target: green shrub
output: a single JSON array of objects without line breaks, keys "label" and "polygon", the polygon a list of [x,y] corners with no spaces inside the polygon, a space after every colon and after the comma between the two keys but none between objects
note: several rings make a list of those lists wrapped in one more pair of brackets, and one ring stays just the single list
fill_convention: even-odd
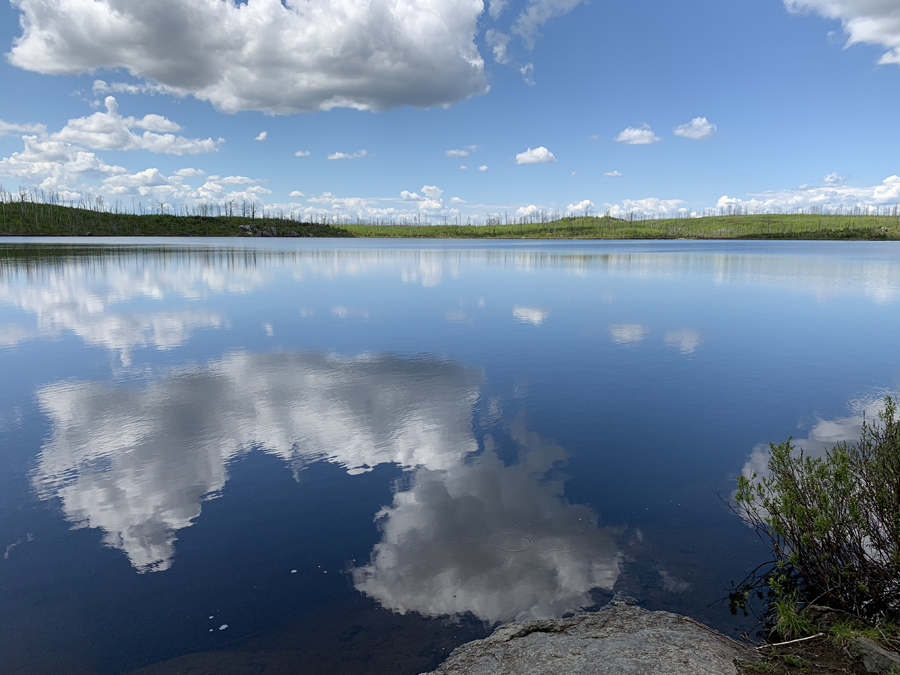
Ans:
[{"label": "green shrub", "polygon": [[739,477],[733,507],[746,523],[756,530],[773,555],[768,571],[743,584],[740,593],[732,593],[732,606],[751,591],[767,587],[773,607],[779,615],[790,607],[794,613],[805,604],[822,604],[877,622],[895,615],[900,609],[900,423],[897,419],[897,405],[889,396],[875,423],[865,422],[857,444],[839,443],[822,457],[809,457],[793,446],[790,439],[777,445],[771,444],[767,476]]}]

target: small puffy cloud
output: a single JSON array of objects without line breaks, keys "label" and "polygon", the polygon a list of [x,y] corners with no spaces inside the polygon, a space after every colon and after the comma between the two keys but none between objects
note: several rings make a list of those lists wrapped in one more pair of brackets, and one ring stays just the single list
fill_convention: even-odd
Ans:
[{"label": "small puffy cloud", "polygon": [[663,140],[655,134],[647,124],[644,124],[640,127],[628,127],[617,135],[615,139],[618,142],[630,145],[647,145]]},{"label": "small puffy cloud", "polygon": [[556,163],[556,157],[546,147],[540,146],[534,149],[529,148],[524,152],[516,154],[516,164]]},{"label": "small puffy cloud", "polygon": [[478,167],[478,169],[480,172],[484,172],[488,170],[488,166],[486,165],[482,165]]},{"label": "small puffy cloud", "polygon": [[603,176],[612,177],[621,177],[624,175],[623,174],[616,170],[612,171],[603,173]]},{"label": "small puffy cloud", "polygon": [[579,213],[586,215],[590,213],[595,207],[593,203],[590,200],[586,199],[579,202],[571,203],[567,206],[567,215],[572,215]]},{"label": "small puffy cloud", "polygon": [[266,140],[267,138],[267,131],[263,131],[253,140],[261,142]]},{"label": "small puffy cloud", "polygon": [[331,154],[326,157],[330,160],[347,159],[352,159],[359,158],[367,156],[367,151],[363,149],[355,153],[350,154],[342,152],[336,152]]},{"label": "small puffy cloud", "polygon": [[436,186],[432,186],[424,185],[421,190],[429,199],[435,200],[439,200],[444,191]]},{"label": "small puffy cloud", "polygon": [[883,65],[890,64],[900,65],[900,13],[894,0],[784,0],[785,7],[792,12],[815,12],[827,18],[840,20],[847,35],[847,47],[859,43],[877,45],[888,49],[880,58],[878,63]]},{"label": "small puffy cloud", "polygon": [[467,170],[468,167],[465,165],[460,165],[460,170]]},{"label": "small puffy cloud", "polygon": [[520,207],[516,212],[516,216],[520,218],[526,218],[534,216],[540,213],[541,209],[537,205],[531,204],[526,206]]},{"label": "small puffy cloud", "polygon": [[467,201],[458,197],[453,197],[449,200],[451,204],[465,204],[466,202]]},{"label": "small puffy cloud", "polygon": [[519,73],[522,75],[523,79],[528,86],[534,86],[535,82],[533,77],[534,69],[534,64],[529,62],[519,67]]},{"label": "small puffy cloud", "polygon": [[41,124],[17,124],[5,122],[4,120],[0,119],[0,137],[10,134],[20,133],[35,134],[44,134],[47,128]]},{"label": "small puffy cloud", "polygon": [[310,155],[310,151],[298,150],[293,154],[297,157],[305,157]]},{"label": "small puffy cloud", "polygon": [[385,110],[407,105],[423,108],[449,105],[488,90],[483,62],[474,41],[484,6],[482,0],[393,0],[389,3],[337,2],[333,0],[224,2],[219,0],[180,0],[154,4],[99,0],[47,4],[45,0],[15,0],[21,32],[6,57],[13,66],[45,74],[71,74],[122,69],[172,94],[192,95],[226,111],[259,110],[281,114],[346,107],[364,110]]},{"label": "small puffy cloud", "polygon": [[465,157],[475,152],[477,146],[473,145],[469,145],[464,148],[460,149],[452,149],[445,152],[446,157]]},{"label": "small puffy cloud", "polygon": [[485,34],[485,42],[491,47],[495,63],[501,64],[507,64],[510,60],[507,50],[511,38],[508,34],[492,29],[488,29]]},{"label": "small puffy cloud", "polygon": [[715,124],[709,122],[706,117],[697,117],[690,122],[679,126],[674,129],[674,135],[694,140],[707,140],[713,136],[717,128]]},{"label": "small puffy cloud", "polygon": [[412,201],[417,202],[423,199],[418,193],[406,191],[401,191],[401,199],[404,201]]},{"label": "small puffy cloud", "polygon": [[[142,118],[122,117],[118,112],[118,103],[114,97],[108,96],[104,102],[107,112],[98,112],[86,117],[70,119],[60,131],[50,135],[51,139],[64,141],[97,150],[144,150],[156,153],[180,155],[215,152],[224,139],[190,139],[165,132],[179,131],[181,127],[167,118],[155,114],[147,115]],[[145,129],[143,135],[132,132],[133,127]]]},{"label": "small puffy cloud", "polygon": [[843,185],[847,177],[846,175],[841,175],[836,172],[832,172],[824,177],[822,180],[822,185],[832,187],[839,187]]},{"label": "small puffy cloud", "polygon": [[306,196],[303,192],[295,190],[296,191],[291,191],[289,194],[290,197],[301,198]]}]

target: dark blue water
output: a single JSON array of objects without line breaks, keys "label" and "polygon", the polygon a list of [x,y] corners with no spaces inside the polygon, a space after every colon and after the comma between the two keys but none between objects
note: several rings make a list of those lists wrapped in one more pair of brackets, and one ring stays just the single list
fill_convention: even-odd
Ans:
[{"label": "dark blue water", "polygon": [[458,644],[487,634],[497,622],[556,616],[605,604],[617,591],[632,595],[648,608],[683,612],[729,633],[753,627],[717,602],[765,556],[764,548],[723,502],[739,473],[764,466],[766,443],[792,435],[810,452],[854,436],[885,394],[900,391],[900,246],[894,243],[762,242],[532,243],[174,240],[6,240],[0,246],[0,671],[12,673],[416,673],[433,668]]}]

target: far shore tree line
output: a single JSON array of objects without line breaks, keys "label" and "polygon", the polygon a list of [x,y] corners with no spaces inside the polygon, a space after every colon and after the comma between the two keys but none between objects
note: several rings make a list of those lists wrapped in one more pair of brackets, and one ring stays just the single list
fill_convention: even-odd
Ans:
[{"label": "far shore tree line", "polygon": [[541,210],[519,216],[507,213],[463,218],[460,214],[433,216],[423,213],[393,218],[370,218],[321,212],[269,210],[252,201],[172,206],[158,201],[148,206],[133,199],[130,204],[87,194],[68,200],[53,192],[21,190],[13,193],[0,187],[0,235],[25,236],[306,236],[523,238],[705,238],[852,239],[900,239],[900,205],[832,207],[809,206],[782,212],[766,211],[736,203],[704,211],[702,217],[683,210],[673,214],[630,212],[614,218],[609,211],[596,215],[588,207],[575,214]]}]

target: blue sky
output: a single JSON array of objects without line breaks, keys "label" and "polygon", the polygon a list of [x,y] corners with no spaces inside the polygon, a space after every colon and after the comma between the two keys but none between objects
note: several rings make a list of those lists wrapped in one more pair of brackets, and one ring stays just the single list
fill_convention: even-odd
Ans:
[{"label": "blue sky", "polygon": [[731,204],[772,211],[811,206],[891,205],[900,203],[900,4],[895,0],[708,0],[611,2],[574,0],[312,0],[163,0],[144,4],[116,0],[14,0],[0,5],[0,40],[6,57],[0,65],[0,183],[8,190],[41,188],[77,201],[85,194],[102,195],[107,202],[184,205],[252,200],[265,210],[359,218],[481,219],[494,213],[520,217],[540,213],[694,213]]}]

